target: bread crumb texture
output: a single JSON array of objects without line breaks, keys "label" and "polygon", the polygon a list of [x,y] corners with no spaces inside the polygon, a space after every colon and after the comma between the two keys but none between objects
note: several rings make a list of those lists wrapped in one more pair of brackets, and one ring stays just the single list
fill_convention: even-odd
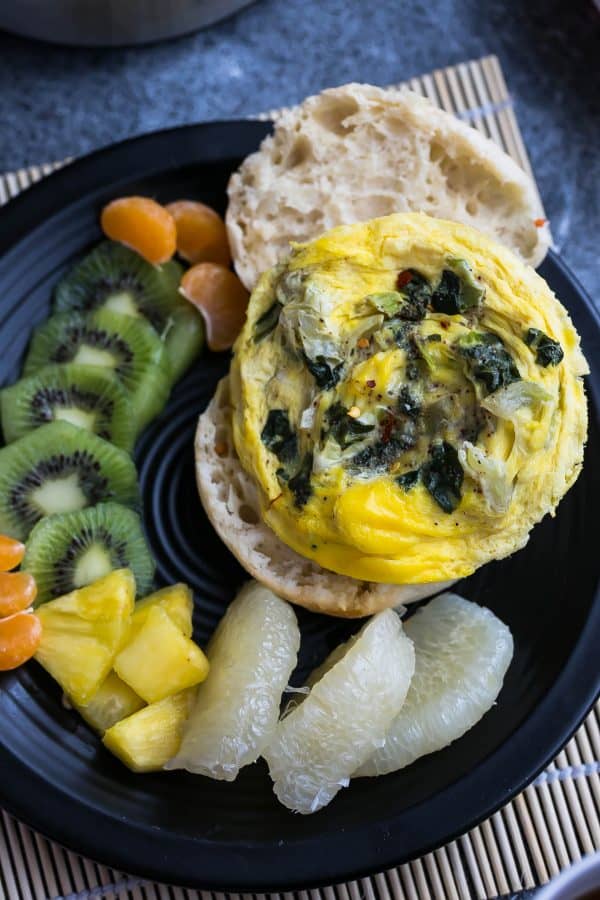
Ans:
[{"label": "bread crumb texture", "polygon": [[413,92],[358,84],[350,84],[324,91],[283,114],[258,151],[248,157],[230,179],[227,228],[236,270],[246,286],[252,290],[260,274],[286,255],[292,242],[306,242],[332,227],[405,211],[422,211],[434,216],[468,224],[501,241],[534,267],[543,260],[550,242],[550,232],[545,220],[531,179],[502,149],[471,127]]}]

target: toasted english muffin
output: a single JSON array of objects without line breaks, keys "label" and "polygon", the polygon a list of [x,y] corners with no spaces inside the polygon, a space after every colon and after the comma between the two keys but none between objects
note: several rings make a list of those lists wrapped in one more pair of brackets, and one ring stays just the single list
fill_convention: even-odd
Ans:
[{"label": "toasted english muffin", "polygon": [[196,472],[198,488],[204,508],[213,526],[225,544],[249,573],[279,596],[316,612],[348,618],[367,616],[386,608],[402,606],[444,590],[452,581],[425,584],[393,585],[362,581],[336,574],[301,556],[282,542],[262,520],[257,486],[241,466],[233,441],[229,387],[229,378],[225,377],[219,383],[213,399],[199,419],[195,442]]},{"label": "toasted english muffin", "polygon": [[533,267],[543,260],[551,239],[548,225],[536,226],[543,214],[531,179],[505,152],[474,129],[411,91],[350,84],[327,90],[282,114],[258,151],[248,157],[230,179],[226,222],[236,271],[248,289],[254,288],[260,274],[287,254],[290,242],[310,240],[332,227],[403,211],[422,211],[431,215],[471,225],[502,242]]}]

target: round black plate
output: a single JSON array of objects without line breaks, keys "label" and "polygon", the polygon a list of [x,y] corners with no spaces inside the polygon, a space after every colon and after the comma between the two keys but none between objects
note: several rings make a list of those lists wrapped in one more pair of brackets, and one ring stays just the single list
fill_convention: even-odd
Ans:
[{"label": "round black plate", "polygon": [[[494,610],[513,630],[516,653],[497,704],[470,733],[443,751],[424,758],[400,773],[375,780],[357,780],[323,811],[309,818],[291,814],[276,802],[263,763],[247,768],[233,785],[177,773],[135,776],[112,757],[75,714],[62,707],[59,689],[34,662],[0,679],[0,802],[13,813],[47,835],[102,862],[161,881],[221,890],[260,890],[305,887],[339,881],[399,864],[454,838],[503,805],[550,761],[576,728],[596,696],[599,685],[597,638],[600,628],[600,598],[597,593],[597,515],[600,508],[599,370],[588,379],[591,423],[586,467],[553,520],[548,518],[534,530],[527,548],[503,563],[493,563],[460,585],[460,592]],[[61,273],[99,238],[99,211],[106,201],[124,193],[142,193],[166,202],[181,197],[197,198],[223,211],[227,178],[242,157],[256,148],[269,126],[254,122],[230,122],[183,128],[143,137],[103,150],[68,167],[25,193],[0,213],[0,381],[15,381],[32,326],[47,317],[52,288]],[[166,411],[147,431],[137,450],[145,507],[145,526],[162,582],[185,580],[194,586],[196,638],[205,641],[245,575],[209,526],[195,493],[192,442],[196,419],[228,365],[227,355],[206,355],[176,388]],[[541,271],[571,312],[590,362],[600,359],[600,323],[588,297],[556,256],[550,254]],[[298,679],[353,627],[340,621],[300,612],[303,640]]]}]

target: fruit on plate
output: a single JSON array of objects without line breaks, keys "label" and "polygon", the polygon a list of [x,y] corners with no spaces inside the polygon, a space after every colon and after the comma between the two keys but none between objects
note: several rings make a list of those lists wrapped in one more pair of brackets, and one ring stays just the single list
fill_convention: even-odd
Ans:
[{"label": "fruit on plate", "polygon": [[100,308],[109,309],[119,313],[147,319],[164,342],[172,370],[173,381],[179,378],[202,349],[204,338],[204,330],[201,315],[179,295],[178,290],[183,268],[172,260],[159,267],[153,266],[132,250],[120,244],[107,241],[100,244],[77,265],[58,285],[55,294],[55,305],[57,312],[76,311],[87,313]]},{"label": "fruit on plate", "polygon": [[162,410],[167,400],[172,380],[172,371],[164,344],[148,322],[110,309],[101,309],[90,315],[79,312],[68,312],[53,316],[34,332],[25,363],[25,375],[36,373],[50,363],[74,363],[78,365],[105,368],[116,375],[128,392],[134,415],[134,427],[136,434]]},{"label": "fruit on plate", "polygon": [[385,741],[355,774],[373,776],[394,771],[408,765],[419,757],[445,747],[475,725],[496,701],[513,654],[513,641],[509,628],[490,611],[455,594],[447,593],[434,598],[405,623],[405,632],[414,642],[416,658],[415,672],[404,704],[388,730]]},{"label": "fruit on plate", "polygon": [[178,750],[184,725],[194,701],[195,689],[191,688],[147,706],[116,724],[105,733],[103,741],[106,747],[134,772],[146,772],[160,770],[164,765]]},{"label": "fruit on plate", "polygon": [[21,542],[9,536],[0,534],[0,572],[9,571],[17,567],[21,562],[25,553],[25,545]]},{"label": "fruit on plate", "polygon": [[137,602],[132,620],[131,635],[139,629],[146,621],[149,611],[156,605],[162,607],[185,637],[191,638],[193,629],[192,619],[193,609],[193,597],[191,589],[183,583],[178,583],[159,590]]},{"label": "fruit on plate", "polygon": [[72,364],[45,366],[35,374],[24,378],[2,391],[0,398],[3,431],[5,440],[8,444],[40,426],[56,420],[62,420],[89,431],[129,452],[133,449],[135,430],[130,400],[126,390],[113,373],[104,368]]},{"label": "fruit on plate", "polygon": [[115,659],[114,668],[119,677],[148,703],[153,703],[198,684],[206,678],[209,670],[209,664],[203,652],[191,639],[186,637],[163,607],[155,603],[147,611],[143,624],[131,635]]},{"label": "fruit on plate", "polygon": [[151,264],[159,265],[168,261],[174,255],[176,247],[177,231],[174,218],[165,208],[151,198],[140,196],[126,196],[114,200],[104,207],[101,214],[101,226],[104,233],[108,238],[117,241],[134,250]]},{"label": "fruit on plate", "polygon": [[0,529],[20,539],[27,538],[32,528],[45,516],[79,510],[110,500],[136,508],[139,504],[139,493],[135,466],[129,454],[91,433],[85,432],[67,422],[56,421],[42,426],[0,450]]},{"label": "fruit on plate", "polygon": [[89,584],[111,573],[113,569],[128,568],[133,572],[138,593],[144,595],[151,588],[154,572],[154,562],[146,543],[139,516],[131,510],[116,503],[105,503],[79,511],[51,516],[42,520],[33,530],[28,540],[23,568],[34,576],[38,589],[37,604],[42,603]]},{"label": "fruit on plate", "polygon": [[97,691],[85,705],[77,705],[77,710],[84,719],[93,729],[102,734],[108,729],[121,720],[130,716],[146,705],[144,701],[127,685],[119,678],[115,672],[111,670]]},{"label": "fruit on plate", "polygon": [[180,292],[191,304],[201,311],[205,323],[208,347],[215,351],[222,351],[230,348],[241,330],[245,320],[249,297],[249,293],[234,273],[224,266],[210,262],[202,262],[190,268],[181,279]]},{"label": "fruit on plate", "polygon": [[[121,720],[128,717],[146,705],[144,700],[112,670],[97,692],[86,706],[79,706],[78,710],[85,720],[98,732],[103,733]],[[146,621],[151,610],[157,606],[164,610],[186,639],[192,636],[193,597],[190,589],[187,585],[178,583],[159,590],[136,603],[127,633],[123,640],[123,648],[131,643]]]},{"label": "fruit on plate", "polygon": [[127,569],[119,569],[87,586],[45,604],[37,612],[43,628],[42,640],[36,654],[36,659],[60,685],[75,705],[85,705],[92,699],[111,670],[116,655],[129,628],[134,605],[135,583],[133,573]]},{"label": "fruit on plate", "polygon": [[42,628],[39,618],[30,612],[20,612],[5,618],[0,619],[0,671],[7,671],[15,669],[31,658],[39,647],[42,636]]},{"label": "fruit on plate", "polygon": [[160,333],[174,303],[173,293],[176,293],[176,285],[182,268],[174,262],[159,266],[150,265],[138,252],[112,241],[103,241],[82,259],[58,284],[55,290],[55,307],[57,312],[76,311],[88,313],[102,307],[133,316],[145,316]]},{"label": "fruit on plate", "polygon": [[231,255],[224,221],[214,209],[200,202],[185,200],[178,200],[167,205],[166,209],[174,217],[177,233],[177,254],[189,263],[212,262],[227,266],[231,265]]},{"label": "fruit on plate", "polygon": [[5,535],[0,535],[0,671],[8,671],[16,668],[32,657],[40,644],[42,628],[39,618],[31,613],[30,607],[36,596],[37,588],[34,577],[23,571],[14,572],[1,570],[13,568],[21,559],[25,549],[23,544]]},{"label": "fruit on plate", "polygon": [[304,814],[315,812],[331,801],[341,788],[347,786],[351,776],[372,754],[383,741],[388,729],[404,702],[414,670],[414,649],[411,641],[404,632],[399,616],[391,609],[372,617],[358,634],[347,643],[342,651],[338,648],[320,670],[324,673],[316,682],[307,696],[280,721],[273,739],[264,752],[278,799],[288,808]]},{"label": "fruit on plate", "polygon": [[16,572],[0,572],[0,617],[11,616],[26,609],[32,605],[37,595],[37,585],[32,575],[23,571]]},{"label": "fruit on plate", "polygon": [[242,767],[255,761],[273,736],[277,723],[282,693],[296,664],[300,635],[293,608],[257,582],[248,582],[227,610],[208,645],[207,654],[211,667],[209,677],[198,690],[197,700],[187,725],[179,753],[166,765],[168,769],[183,769],[217,779],[233,781]]}]

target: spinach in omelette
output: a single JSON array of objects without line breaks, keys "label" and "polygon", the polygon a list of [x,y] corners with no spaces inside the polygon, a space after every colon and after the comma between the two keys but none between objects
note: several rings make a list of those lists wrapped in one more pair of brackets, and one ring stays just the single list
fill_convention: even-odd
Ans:
[{"label": "spinach in omelette", "polygon": [[[396,583],[435,580],[464,576],[487,559],[524,544],[534,516],[553,507],[578,471],[585,430],[585,404],[579,376],[586,370],[574,329],[544,283],[506,250],[471,229],[409,213],[333,230],[315,241],[294,248],[288,260],[264,275],[252,296],[247,324],[237,343],[232,370],[235,445],[242,463],[260,486],[265,520],[286,544],[329,569],[358,578]],[[545,468],[560,454],[566,392],[575,403],[560,465],[563,480],[543,492],[542,511],[536,489]]]}]

